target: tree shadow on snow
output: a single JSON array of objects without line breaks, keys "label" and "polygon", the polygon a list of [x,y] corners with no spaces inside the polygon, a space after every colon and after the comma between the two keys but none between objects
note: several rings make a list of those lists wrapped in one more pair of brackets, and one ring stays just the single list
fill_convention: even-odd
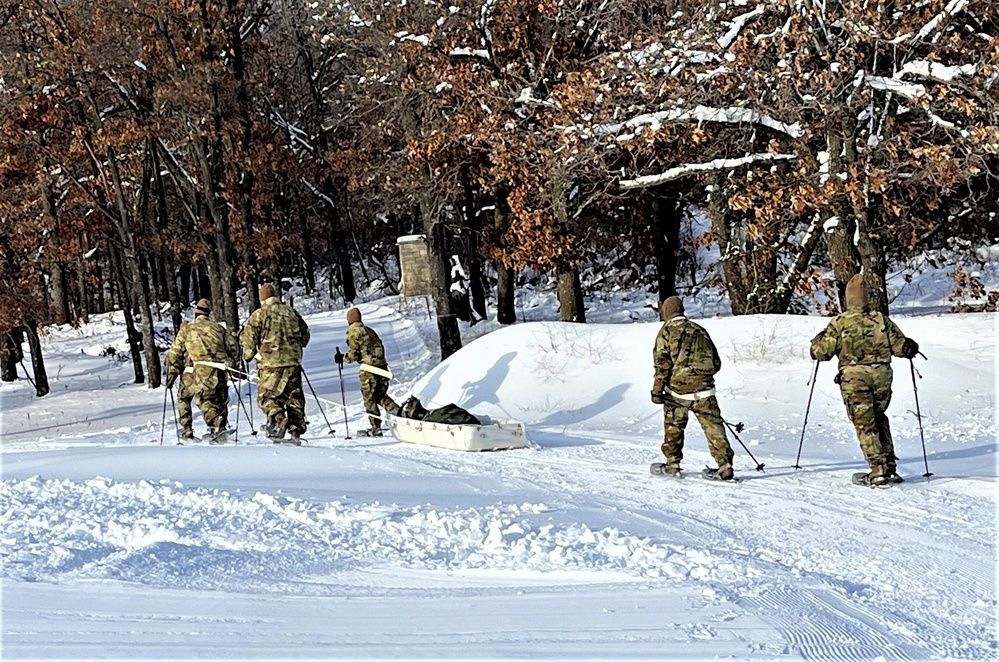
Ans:
[{"label": "tree shadow on snow", "polygon": [[575,424],[589,420],[619,404],[624,400],[624,394],[631,384],[618,384],[607,391],[596,401],[579,409],[557,411],[550,414],[544,419],[534,424],[540,426],[549,426]]},{"label": "tree shadow on snow", "polygon": [[604,442],[598,440],[575,437],[571,435],[549,432],[537,431],[532,428],[529,432],[530,439],[544,449],[549,448],[576,447],[596,445],[603,445]]}]

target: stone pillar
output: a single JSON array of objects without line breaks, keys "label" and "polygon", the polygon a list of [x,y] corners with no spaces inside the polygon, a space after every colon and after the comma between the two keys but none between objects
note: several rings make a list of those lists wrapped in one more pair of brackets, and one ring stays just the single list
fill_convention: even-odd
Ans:
[{"label": "stone pillar", "polygon": [[399,256],[401,277],[400,294],[406,297],[431,295],[431,284],[429,268],[429,256],[427,240],[425,234],[404,236],[397,239],[397,244],[399,248]]}]

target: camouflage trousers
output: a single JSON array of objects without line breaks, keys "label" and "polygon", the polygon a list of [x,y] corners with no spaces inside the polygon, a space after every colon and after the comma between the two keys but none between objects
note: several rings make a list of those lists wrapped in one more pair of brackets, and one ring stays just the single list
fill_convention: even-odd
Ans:
[{"label": "camouflage trousers", "polygon": [[684,431],[689,419],[690,410],[694,412],[706,436],[709,452],[719,467],[732,464],[734,453],[727,439],[722,417],[716,398],[713,396],[694,402],[671,400],[664,405],[664,440],[661,449],[668,465],[679,466],[683,456]]},{"label": "camouflage trousers", "polygon": [[851,422],[854,426],[864,455],[872,470],[878,467],[884,467],[893,473],[895,469],[896,460],[888,418],[885,413],[891,401],[893,373],[889,364],[879,364],[867,366],[849,366],[842,369],[839,376],[841,393]]},{"label": "camouflage trousers", "polygon": [[305,416],[305,400],[302,385],[302,372],[300,366],[286,366],[274,368],[257,368],[258,404],[266,416],[269,423],[292,432],[305,432],[307,428]]},{"label": "camouflage trousers", "polygon": [[193,413],[192,400],[196,403],[202,414],[206,425],[211,429],[215,430],[227,427],[229,398],[228,385],[223,379],[217,380],[213,388],[209,388],[198,391],[182,377],[179,381],[177,396],[178,417],[184,436],[193,436]]},{"label": "camouflage trousers", "polygon": [[369,416],[369,424],[372,431],[381,430],[381,423],[379,405],[392,415],[399,415],[400,407],[387,393],[389,382],[387,377],[376,375],[365,370],[360,370],[359,375],[361,392],[365,409]]}]

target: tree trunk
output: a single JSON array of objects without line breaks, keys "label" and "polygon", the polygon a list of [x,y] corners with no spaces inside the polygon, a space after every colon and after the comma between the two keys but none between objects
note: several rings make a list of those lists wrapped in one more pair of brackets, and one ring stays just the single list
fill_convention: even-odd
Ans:
[{"label": "tree trunk", "polygon": [[37,323],[32,320],[27,320],[24,327],[27,337],[31,358],[32,368],[34,375],[34,383],[37,397],[42,397],[50,392],[48,381],[43,359],[37,328]]},{"label": "tree trunk", "polygon": [[451,311],[448,287],[449,262],[447,254],[447,238],[445,225],[434,220],[434,213],[427,211],[433,207],[429,205],[421,205],[421,213],[424,230],[429,241],[428,251],[431,288],[431,295],[435,303],[440,341],[442,361],[460,349],[462,345],[457,317]]},{"label": "tree trunk", "polygon": [[[516,322],[515,291],[515,271],[511,268],[504,265],[499,261],[495,261],[495,266],[497,274],[497,321],[501,324],[512,324]],[[501,229],[505,227],[507,223],[508,207],[506,203],[506,194],[503,190],[497,193],[492,220],[494,227]]]},{"label": "tree trunk", "polygon": [[184,306],[178,284],[173,258],[168,249],[164,248],[161,254],[167,295],[169,299],[171,311],[171,322],[175,333],[177,333],[183,321],[183,308]]},{"label": "tree trunk", "polygon": [[117,280],[120,299],[120,304],[126,326],[126,333],[134,370],[135,383],[140,384],[145,382],[142,360],[141,335],[136,329],[134,323],[133,309],[131,304],[132,300],[126,280],[119,250],[115,247],[111,247],[110,252],[112,258],[113,270]]},{"label": "tree trunk", "polygon": [[887,267],[883,248],[878,231],[880,227],[881,209],[880,196],[871,194],[868,199],[866,213],[858,216],[858,239],[857,248],[863,270],[865,287],[870,310],[888,313],[888,303],[885,279]]},{"label": "tree trunk", "polygon": [[[99,261],[95,266],[95,281],[98,285],[97,290],[97,295],[98,311],[101,313],[106,313],[112,310],[114,297],[115,279],[113,275],[109,275],[107,279],[103,276],[106,270]],[[107,291],[105,291],[105,279],[107,283]]]},{"label": "tree trunk", "polygon": [[[87,283],[87,264],[85,259],[82,258],[77,261],[77,268],[76,272],[77,280],[77,296],[78,302],[76,315],[78,319],[84,323],[89,323],[90,304]],[[104,283],[99,283],[98,285],[101,289]]]},{"label": "tree trunk", "polygon": [[356,283],[353,272],[353,266],[350,259],[349,244],[348,238],[351,233],[350,222],[349,199],[346,184],[341,181],[339,188],[341,192],[340,197],[342,201],[341,209],[337,215],[337,222],[335,226],[334,244],[341,286],[345,302],[353,302],[357,296]]},{"label": "tree trunk", "polygon": [[9,382],[17,381],[17,365],[23,358],[23,348],[22,350],[23,336],[19,327],[0,333],[0,381]]},{"label": "tree trunk", "polygon": [[157,263],[154,255],[142,254],[139,259],[140,272],[142,275],[143,291],[147,301],[155,311],[157,321],[162,321],[162,316],[159,303],[163,300],[158,289],[156,273],[157,269]]},{"label": "tree trunk", "polygon": [[719,247],[726,289],[729,297],[733,315],[742,315],[748,313],[747,296],[747,283],[742,270],[742,249],[738,236],[738,227],[731,221],[728,205],[724,191],[724,178],[718,175],[714,180],[714,186],[710,196],[708,209],[714,235]]},{"label": "tree trunk", "polygon": [[234,253],[228,229],[228,217],[226,202],[220,198],[217,185],[220,169],[215,163],[219,157],[217,144],[210,153],[207,141],[202,135],[193,140],[206,192],[206,205],[209,217],[205,219],[207,225],[212,229],[217,285],[213,282],[213,304],[214,316],[217,321],[226,321],[231,329],[239,329],[238,311],[235,294],[235,278]]},{"label": "tree trunk", "polygon": [[[161,370],[160,359],[155,343],[154,325],[151,313],[149,301],[148,285],[142,272],[130,226],[131,214],[127,204],[116,162],[116,155],[109,147],[108,152],[109,169],[114,186],[119,214],[117,221],[117,229],[123,248],[123,266],[131,283],[131,288],[137,300],[137,305],[142,323],[142,335],[150,389],[159,387],[161,379]],[[143,182],[148,182],[149,176],[143,178]]]},{"label": "tree trunk", "polygon": [[[213,306],[213,311],[218,310],[216,302],[223,300],[222,287],[222,278],[217,267],[214,253],[210,253],[206,257],[204,269],[207,274],[210,287],[210,296]],[[216,313],[216,321],[219,317]],[[205,296],[203,291],[201,297]]]},{"label": "tree trunk", "polygon": [[846,310],[845,288],[847,283],[860,269],[860,258],[853,239],[857,229],[855,213],[843,187],[851,165],[856,158],[855,141],[855,121],[848,120],[849,113],[835,107],[827,116],[826,132],[827,148],[829,155],[828,174],[829,180],[835,188],[836,192],[827,212],[827,221],[834,217],[836,222],[827,232],[827,242],[829,258],[832,268],[838,294],[840,309]]},{"label": "tree trunk", "polygon": [[65,273],[59,262],[53,262],[51,265],[49,280],[53,305],[53,316],[56,324],[65,324],[70,320],[70,316]]},{"label": "tree trunk", "polygon": [[302,251],[302,255],[305,273],[306,293],[311,294],[315,292],[316,288],[316,263],[315,256],[312,249],[312,243],[309,239],[309,233],[308,222],[302,213],[302,235],[303,240]]},{"label": "tree trunk", "polygon": [[556,266],[557,282],[557,296],[559,303],[561,321],[586,323],[583,296],[578,268],[561,262]]},{"label": "tree trunk", "polygon": [[652,193],[649,212],[658,286],[659,302],[678,294],[676,286],[676,275],[679,253],[680,229],[682,218],[682,206],[677,196],[666,187],[657,187]]},{"label": "tree trunk", "polygon": [[465,225],[468,230],[465,245],[465,250],[462,261],[467,270],[469,294],[471,308],[484,320],[487,316],[483,270],[483,261],[478,250],[479,239],[482,229],[482,223],[476,191],[466,173],[464,178],[465,196]]}]

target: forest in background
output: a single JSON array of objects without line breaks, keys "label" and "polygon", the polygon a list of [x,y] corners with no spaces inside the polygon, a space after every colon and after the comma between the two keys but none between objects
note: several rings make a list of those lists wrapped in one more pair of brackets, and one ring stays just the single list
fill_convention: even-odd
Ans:
[{"label": "forest in background", "polygon": [[[461,348],[461,337],[450,297],[451,255],[458,255],[468,274],[472,307],[485,316],[488,296],[500,323],[514,323],[514,286],[518,272],[550,273],[556,282],[562,320],[585,323],[583,270],[606,264],[664,298],[676,292],[685,257],[701,244],[719,249],[718,274],[735,314],[786,313],[802,294],[835,305],[851,275],[863,270],[875,305],[888,308],[884,277],[890,265],[937,247],[976,247],[999,241],[999,0],[565,0],[380,1],[228,0],[26,0],[0,5],[0,328],[3,380],[13,380],[24,337],[44,376],[37,334],[40,324],[85,322],[90,314],[123,309],[136,381],[159,387],[161,370],[154,317],[167,308],[176,329],[189,302],[205,295],[215,303],[216,317],[238,330],[240,310],[256,309],[258,284],[292,278],[346,303],[376,285],[390,293],[397,283],[396,237],[420,233],[427,236],[442,358]],[[999,293],[986,293],[971,271],[957,268],[954,285],[996,306]],[[691,236],[680,231],[694,214],[709,219],[709,231]]]}]

